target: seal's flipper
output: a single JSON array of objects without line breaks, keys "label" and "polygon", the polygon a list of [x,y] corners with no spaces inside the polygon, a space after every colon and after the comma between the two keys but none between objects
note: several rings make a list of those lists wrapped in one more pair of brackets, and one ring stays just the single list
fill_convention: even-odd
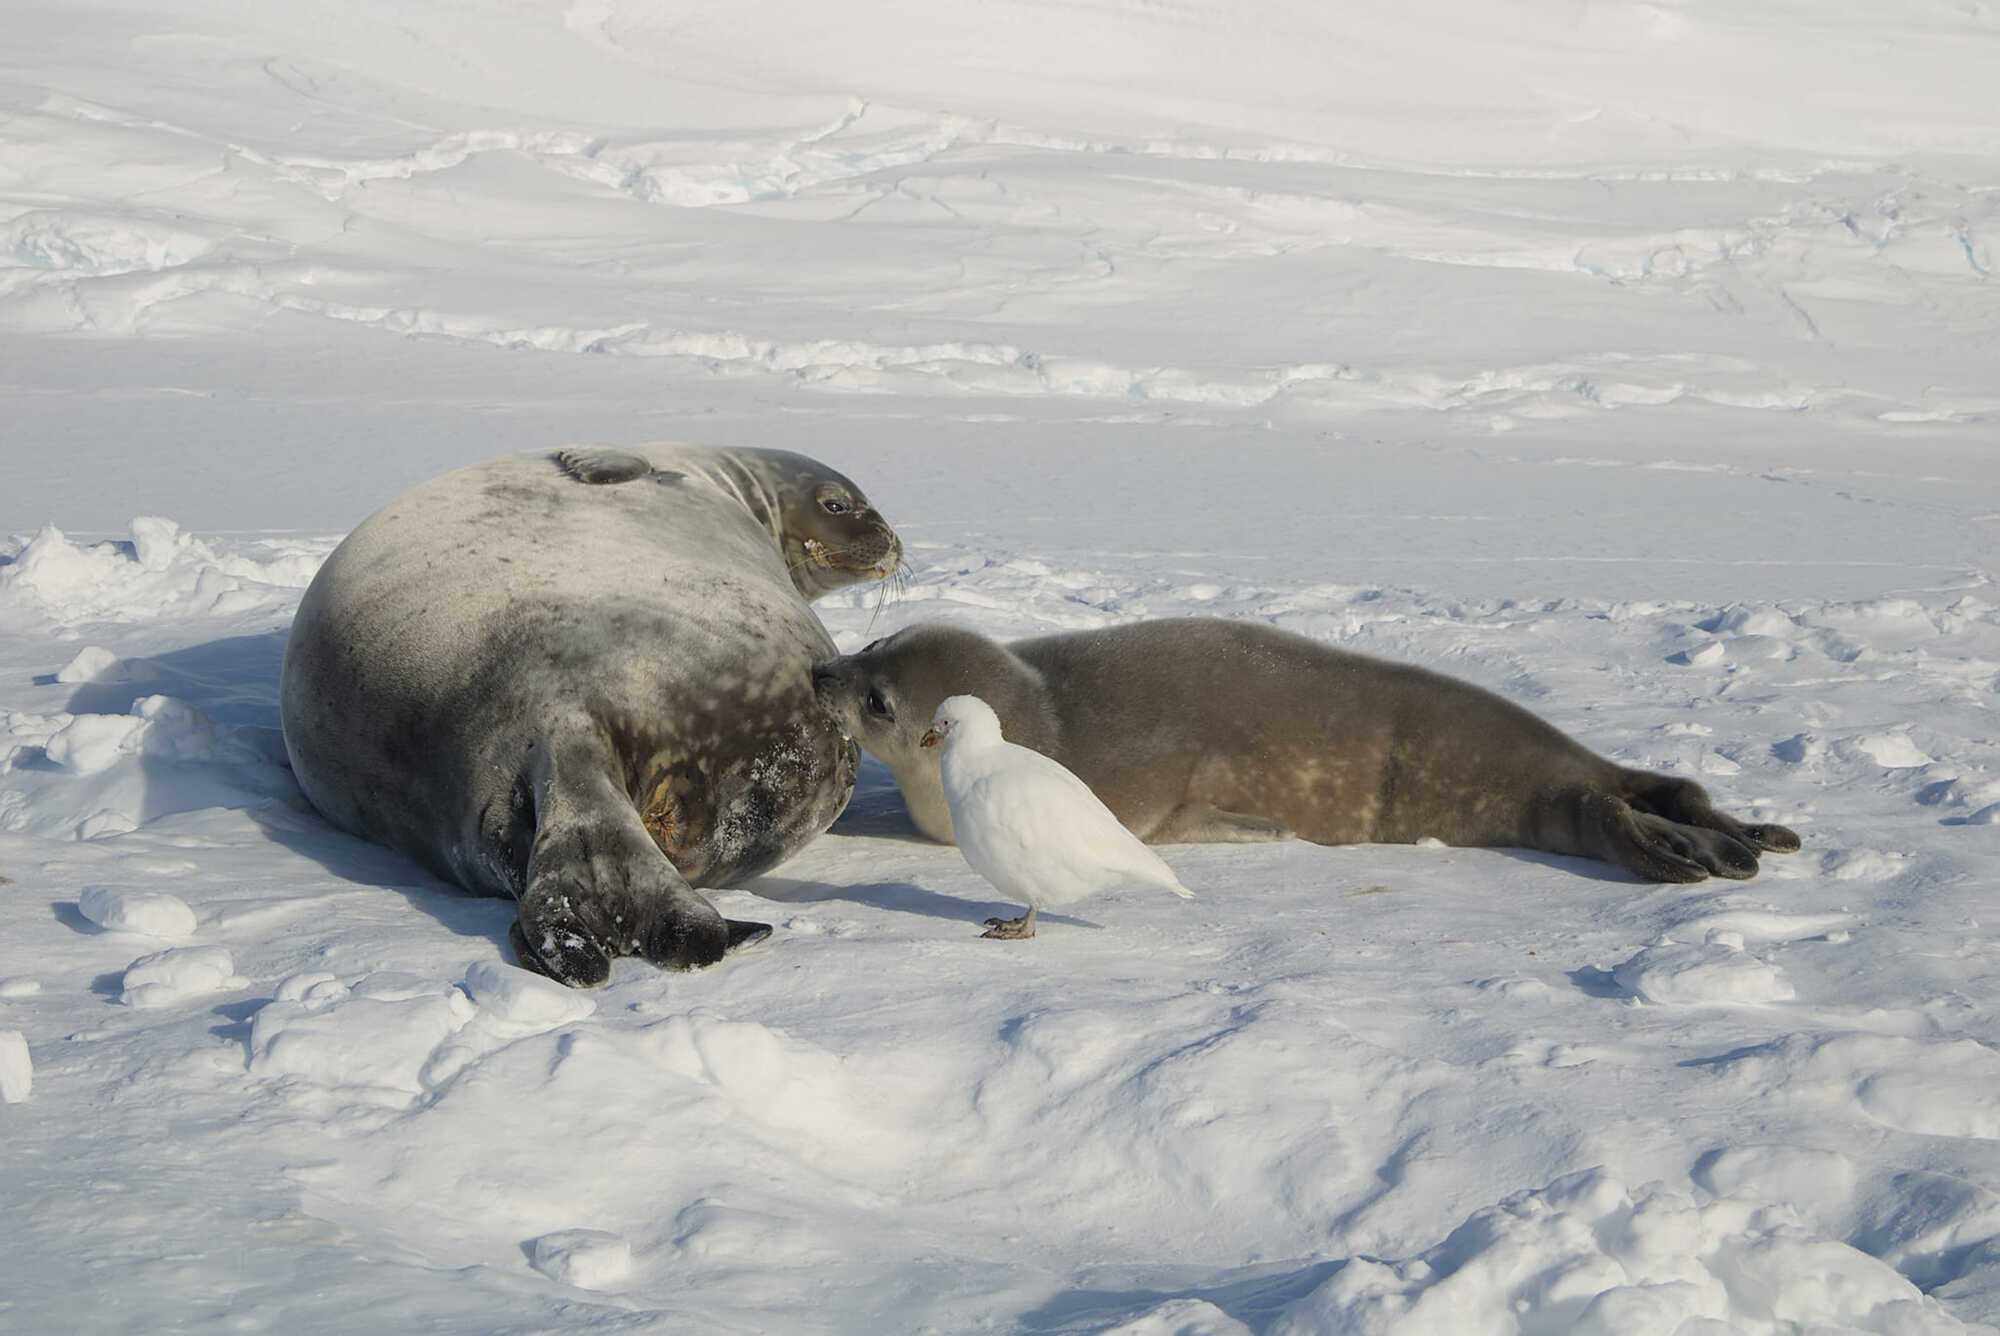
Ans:
[{"label": "seal's flipper", "polygon": [[729,936],[727,949],[731,951],[760,942],[771,936],[774,931],[772,925],[750,921],[726,920]]},{"label": "seal's flipper", "polygon": [[1652,853],[1669,853],[1675,857],[1696,864],[1703,873],[1738,880],[1753,877],[1759,868],[1757,851],[1749,845],[1719,830],[1677,823],[1652,814],[1633,812],[1633,824],[1638,842]]},{"label": "seal's flipper", "polygon": [[653,472],[653,466],[644,458],[626,451],[600,447],[572,447],[555,451],[554,458],[557,465],[568,477],[580,482],[599,485],[624,483],[644,478]]},{"label": "seal's flipper", "polygon": [[1774,824],[1745,824],[1716,809],[1702,786],[1693,781],[1639,771],[1627,771],[1627,799],[1642,812],[1650,812],[1674,822],[1717,831],[1758,851],[1786,853],[1795,852],[1801,847],[1800,837],[1788,828]]},{"label": "seal's flipper", "polygon": [[1281,841],[1293,838],[1294,832],[1282,823],[1265,817],[1229,811],[1202,804],[1190,803],[1176,809],[1147,838],[1148,843],[1162,844],[1185,843],[1244,843]]},{"label": "seal's flipper", "polygon": [[514,939],[523,964],[571,986],[596,986],[608,981],[611,959],[634,954],[667,968],[688,969],[716,963],[734,940],[750,940],[751,924],[739,935],[711,904],[686,882],[647,832],[628,795],[614,781],[615,761],[585,728],[566,740],[552,742],[533,781],[536,826]]}]

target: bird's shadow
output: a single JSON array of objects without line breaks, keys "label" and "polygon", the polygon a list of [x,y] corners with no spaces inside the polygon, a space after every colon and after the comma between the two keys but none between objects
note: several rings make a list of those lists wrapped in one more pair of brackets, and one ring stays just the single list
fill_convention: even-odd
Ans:
[{"label": "bird's shadow", "polygon": [[[767,900],[789,904],[807,904],[837,901],[848,901],[887,911],[978,924],[990,917],[1013,918],[1025,913],[1025,905],[970,900],[927,890],[908,882],[885,882],[839,885],[766,875],[755,879],[738,888]],[[1096,929],[1102,925],[1083,918],[1043,911],[1038,914],[1038,921]]]}]

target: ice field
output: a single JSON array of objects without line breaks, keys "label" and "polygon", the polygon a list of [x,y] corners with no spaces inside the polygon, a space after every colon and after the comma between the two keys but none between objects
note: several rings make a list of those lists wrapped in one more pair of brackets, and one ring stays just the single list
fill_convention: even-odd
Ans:
[{"label": "ice field", "polygon": [[[1354,5],[1167,0],[691,5],[660,0],[162,6],[82,0],[9,16],[0,83],[0,1331],[1124,1333],[1128,1336],[1945,1333],[2000,1327],[2000,593],[2000,114],[2000,13],[1987,4],[1549,3]],[[803,449],[854,476],[903,536],[914,578],[896,601],[863,587],[817,605],[842,649],[936,616],[1005,637],[1186,613],[1255,619],[1484,684],[1622,762],[1700,779],[1725,810],[1794,827],[1806,845],[1748,882],[1645,886],[1604,865],[1521,851],[1297,844],[1163,848],[1196,900],[1121,891],[1045,916],[1031,942],[981,941],[981,919],[1013,913],[953,850],[919,841],[879,765],[831,832],[774,873],[713,900],[777,933],[699,974],[621,961],[607,990],[575,994],[511,968],[508,903],[471,898],[313,816],[284,768],[275,697],[286,628],[305,585],[344,532],[411,483],[496,452],[657,439]]]}]

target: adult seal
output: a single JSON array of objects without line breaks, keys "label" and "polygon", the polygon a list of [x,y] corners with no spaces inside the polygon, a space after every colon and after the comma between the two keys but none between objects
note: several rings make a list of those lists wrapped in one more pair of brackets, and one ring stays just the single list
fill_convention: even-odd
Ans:
[{"label": "adult seal", "polygon": [[341,829],[402,851],[467,889],[519,900],[512,941],[523,964],[573,986],[605,983],[613,958],[632,954],[674,969],[708,964],[769,927],[728,921],[693,887],[731,885],[775,865],[829,826],[851,794],[859,753],[815,699],[809,669],[835,649],[808,602],[829,592],[894,570],[901,544],[855,484],[822,464],[794,453],[660,444],[621,450],[582,448],[500,458],[442,476],[403,495],[352,532],[321,568],[302,601],[285,654],[280,696],[285,738],[296,779],[315,807]]},{"label": "adult seal", "polygon": [[1128,828],[1149,842],[1233,842],[1299,837],[1322,844],[1411,843],[1430,836],[1452,845],[1521,847],[1605,860],[1649,881],[1681,882],[1754,876],[1760,852],[1797,850],[1800,839],[1781,825],[1743,823],[1719,811],[1694,782],[1622,767],[1593,753],[1529,712],[1480,688],[1427,670],[1346,652],[1260,623],[1195,618],[1160,620],[1001,644],[951,624],[921,624],[815,668],[815,688],[858,740],[891,769],[920,832],[943,842],[953,837],[934,752],[919,746],[939,702],[952,695],[977,695],[997,711],[1006,738],[1048,755],[1081,777]]}]

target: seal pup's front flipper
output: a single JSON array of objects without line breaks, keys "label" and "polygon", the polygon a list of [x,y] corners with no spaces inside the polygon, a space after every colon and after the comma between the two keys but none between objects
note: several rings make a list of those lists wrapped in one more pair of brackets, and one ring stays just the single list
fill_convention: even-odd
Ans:
[{"label": "seal pup's front flipper", "polygon": [[1245,843],[1282,841],[1294,838],[1294,832],[1282,823],[1265,817],[1230,811],[1199,803],[1188,803],[1172,811],[1159,827],[1146,836],[1146,842],[1156,844],[1197,843]]},{"label": "seal pup's front flipper", "polygon": [[713,964],[730,948],[768,936],[770,925],[726,920],[707,899],[692,888],[654,842],[630,798],[615,781],[614,757],[581,725],[544,755],[533,783],[536,826],[518,918],[510,936],[523,965],[571,986],[594,987],[608,982],[613,958],[635,954],[663,967],[683,970]]}]

